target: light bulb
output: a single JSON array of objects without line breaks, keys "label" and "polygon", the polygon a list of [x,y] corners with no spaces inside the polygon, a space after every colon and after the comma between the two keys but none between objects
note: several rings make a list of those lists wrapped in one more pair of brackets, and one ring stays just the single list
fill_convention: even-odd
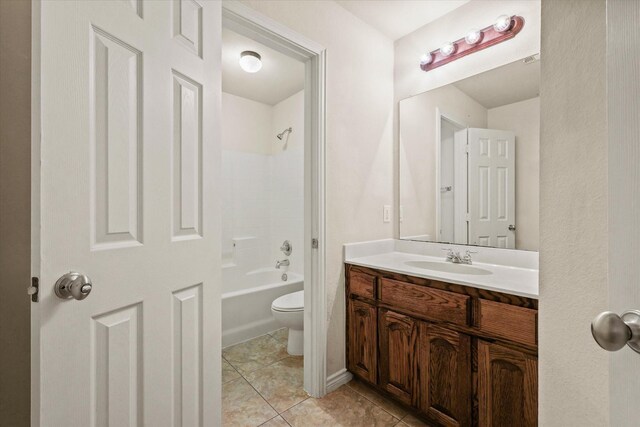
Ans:
[{"label": "light bulb", "polygon": [[426,53],[422,55],[420,59],[420,65],[423,66],[430,64],[433,60],[433,55],[430,53]]},{"label": "light bulb", "polygon": [[475,29],[473,29],[469,31],[465,37],[466,44],[473,45],[477,43],[481,40],[482,34],[479,30]]},{"label": "light bulb", "polygon": [[445,57],[447,57],[451,55],[455,52],[457,46],[453,43],[449,42],[443,45],[440,49],[440,53]]},{"label": "light bulb", "polygon": [[497,18],[495,24],[494,22],[493,28],[498,32],[504,32],[508,30],[511,26],[511,17],[507,15],[502,15]]},{"label": "light bulb", "polygon": [[259,71],[262,67],[261,56],[257,53],[253,51],[242,51],[239,62],[240,65],[243,70],[249,73],[255,73]]}]

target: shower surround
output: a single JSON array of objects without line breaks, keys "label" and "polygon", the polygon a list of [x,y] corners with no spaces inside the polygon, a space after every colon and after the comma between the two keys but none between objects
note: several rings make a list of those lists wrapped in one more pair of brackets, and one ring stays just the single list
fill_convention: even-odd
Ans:
[{"label": "shower surround", "polygon": [[[222,252],[223,260],[222,309],[223,347],[256,337],[277,328],[271,316],[271,302],[277,297],[303,288],[304,253],[303,249],[304,229],[304,93],[301,91],[272,106],[222,92],[223,129],[222,178]],[[275,270],[275,262],[286,257],[279,249],[286,239],[293,245],[287,282],[280,279],[284,270]],[[277,135],[290,126],[293,130],[278,140]]]}]

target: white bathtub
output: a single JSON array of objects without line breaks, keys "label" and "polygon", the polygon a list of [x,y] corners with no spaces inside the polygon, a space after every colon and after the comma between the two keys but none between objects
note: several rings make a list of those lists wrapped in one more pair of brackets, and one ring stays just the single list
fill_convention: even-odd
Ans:
[{"label": "white bathtub", "polygon": [[238,274],[233,270],[223,271],[222,320],[222,345],[225,347],[254,338],[277,329],[280,327],[273,319],[271,312],[271,305],[273,300],[283,295],[303,289],[304,285],[303,276],[293,272],[287,272],[288,280],[285,282],[281,280],[282,271],[275,269],[260,269],[243,274]]}]

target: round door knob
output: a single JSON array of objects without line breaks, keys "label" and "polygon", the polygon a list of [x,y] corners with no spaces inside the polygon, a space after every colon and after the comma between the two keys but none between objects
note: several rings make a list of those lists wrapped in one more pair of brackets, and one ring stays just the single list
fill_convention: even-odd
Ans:
[{"label": "round door knob", "polygon": [[58,279],[54,287],[55,294],[62,299],[71,299],[82,300],[88,296],[92,289],[92,284],[91,280],[88,276],[75,272],[68,272]]},{"label": "round door knob", "polygon": [[620,316],[612,312],[604,312],[595,317],[591,325],[591,331],[594,338],[600,347],[608,351],[617,351],[627,345],[635,351],[640,353],[640,311],[634,310],[630,310],[625,312]]}]

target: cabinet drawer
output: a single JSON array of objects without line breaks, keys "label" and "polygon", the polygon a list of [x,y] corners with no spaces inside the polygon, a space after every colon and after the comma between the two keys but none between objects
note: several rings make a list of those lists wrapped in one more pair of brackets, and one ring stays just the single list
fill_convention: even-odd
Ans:
[{"label": "cabinet drawer", "polygon": [[351,271],[349,275],[349,288],[350,294],[354,294],[360,296],[371,299],[375,299],[375,286],[376,278],[375,276],[360,272]]},{"label": "cabinet drawer", "polygon": [[398,309],[405,309],[415,313],[423,315],[429,319],[440,320],[462,325],[467,325],[469,316],[469,296],[407,283],[388,279],[382,279],[380,286],[380,300],[384,303],[391,305]]},{"label": "cabinet drawer", "polygon": [[525,308],[497,302],[480,299],[479,303],[478,328],[484,332],[488,333],[497,337],[524,344],[533,346],[537,345],[536,327],[537,319],[537,310]]}]

